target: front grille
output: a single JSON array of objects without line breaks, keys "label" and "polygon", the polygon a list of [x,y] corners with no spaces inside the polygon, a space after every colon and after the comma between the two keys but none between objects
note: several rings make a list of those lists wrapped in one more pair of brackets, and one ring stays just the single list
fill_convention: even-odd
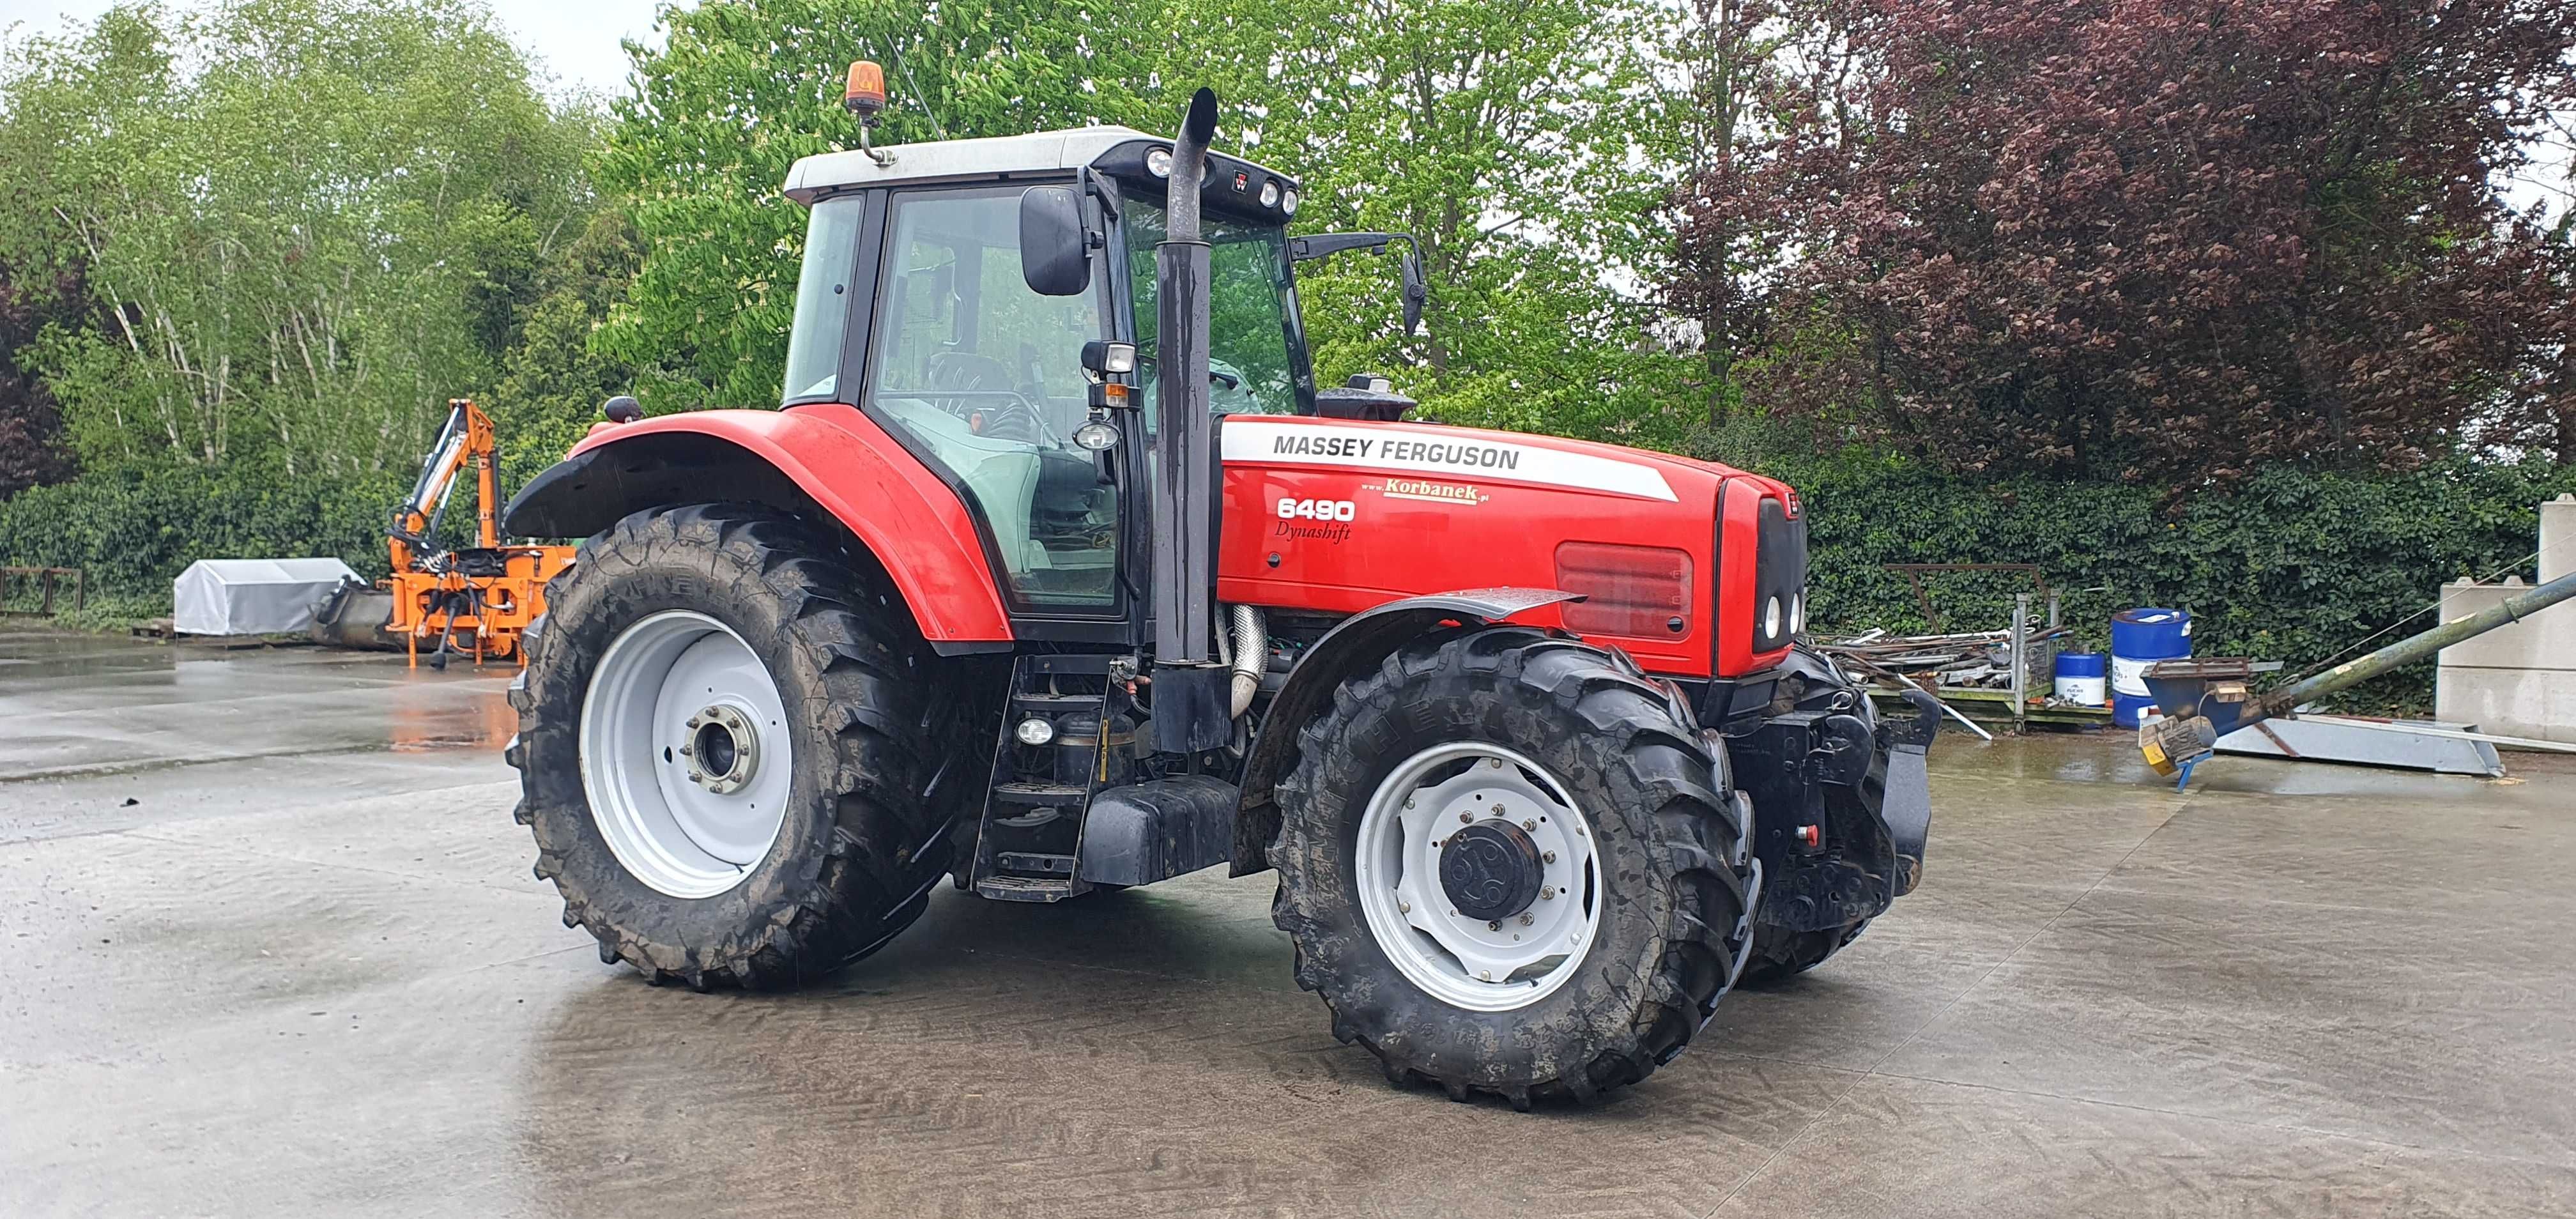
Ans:
[{"label": "front grille", "polygon": [[[1757,654],[1787,647],[1803,624],[1807,557],[1805,521],[1791,515],[1782,500],[1765,497],[1758,502],[1755,589],[1751,607],[1751,647]],[[1780,610],[1774,619],[1769,608],[1775,601]]]}]

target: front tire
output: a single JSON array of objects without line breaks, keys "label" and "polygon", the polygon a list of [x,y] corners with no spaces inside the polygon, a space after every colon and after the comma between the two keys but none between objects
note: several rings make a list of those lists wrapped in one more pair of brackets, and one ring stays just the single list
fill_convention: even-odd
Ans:
[{"label": "front tire", "polygon": [[775,511],[746,505],[698,505],[637,512],[589,542],[577,563],[548,587],[548,613],[529,631],[530,664],[511,691],[521,727],[508,752],[524,788],[516,816],[536,837],[538,877],[554,881],[565,902],[564,920],[598,939],[602,961],[626,961],[658,985],[792,987],[874,951],[915,919],[951,862],[951,828],[979,766],[964,685],[921,640],[904,606],[837,537]]},{"label": "front tire", "polygon": [[1549,1101],[1585,1102],[1644,1077],[1679,1053],[1713,1013],[1751,928],[1745,916],[1749,847],[1719,766],[1678,702],[1612,653],[1536,629],[1498,627],[1457,632],[1405,647],[1374,672],[1344,682],[1331,709],[1299,732],[1300,762],[1274,793],[1283,824],[1269,855],[1280,876],[1273,917],[1295,942],[1299,985],[1322,994],[1338,1039],[1365,1044],[1399,1085],[1421,1077],[1462,1101],[1474,1090],[1498,1094],[1518,1107]]},{"label": "front tire", "polygon": [[1862,919],[1843,926],[1802,932],[1766,925],[1757,927],[1752,952],[1737,985],[1748,988],[1777,986],[1824,963],[1861,934],[1871,920]]}]

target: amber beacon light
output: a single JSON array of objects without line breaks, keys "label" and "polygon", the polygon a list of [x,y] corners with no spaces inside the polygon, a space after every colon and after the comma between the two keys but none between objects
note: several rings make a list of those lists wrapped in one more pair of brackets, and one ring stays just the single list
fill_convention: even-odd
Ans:
[{"label": "amber beacon light", "polygon": [[848,69],[844,103],[845,107],[864,121],[872,124],[888,102],[881,66],[872,61],[859,60],[851,63]]}]

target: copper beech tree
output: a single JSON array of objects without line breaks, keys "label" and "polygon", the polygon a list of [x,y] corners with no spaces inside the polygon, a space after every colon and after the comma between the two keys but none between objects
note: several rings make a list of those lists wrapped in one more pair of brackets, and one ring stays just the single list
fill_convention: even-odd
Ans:
[{"label": "copper beech tree", "polygon": [[2521,0],[1825,0],[1779,7],[1776,22],[1743,27],[1752,109],[1735,146],[1683,190],[1679,299],[1711,323],[1751,404],[1968,469],[2156,479],[2184,487],[2279,459],[2404,468],[2440,451],[2548,448],[2576,461],[2576,370],[2567,246],[2498,194],[2498,172],[2522,167],[2530,137],[2570,107],[2576,5]]}]

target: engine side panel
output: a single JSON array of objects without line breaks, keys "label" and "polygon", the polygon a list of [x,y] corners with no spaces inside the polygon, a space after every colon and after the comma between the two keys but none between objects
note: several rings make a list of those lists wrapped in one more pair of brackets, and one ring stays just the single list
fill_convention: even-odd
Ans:
[{"label": "engine side panel", "polygon": [[[1497,586],[1560,588],[1557,550],[1564,543],[1604,543],[1676,551],[1688,557],[1691,602],[1678,631],[1662,625],[1648,634],[1586,634],[1589,639],[1627,651],[1651,672],[1706,677],[1721,658],[1720,632],[1751,624],[1750,608],[1711,602],[1747,600],[1753,557],[1749,543],[1721,554],[1717,510],[1721,489],[1748,514],[1772,483],[1720,467],[1586,442],[1445,426],[1266,416],[1232,416],[1219,429],[1226,473],[1218,597],[1224,601],[1342,613],[1448,589]],[[1741,671],[1786,654],[1751,655],[1747,637],[1727,656]],[[1522,620],[1557,626],[1542,609]]]}]

